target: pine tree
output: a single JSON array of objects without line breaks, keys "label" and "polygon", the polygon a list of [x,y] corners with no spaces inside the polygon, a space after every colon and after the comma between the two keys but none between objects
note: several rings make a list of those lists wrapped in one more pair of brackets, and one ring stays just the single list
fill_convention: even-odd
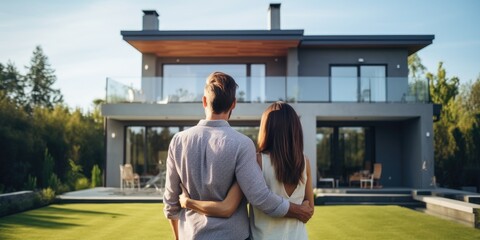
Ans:
[{"label": "pine tree", "polygon": [[55,105],[63,102],[63,97],[59,89],[54,89],[53,86],[56,80],[56,77],[53,70],[48,62],[48,58],[47,57],[40,46],[37,46],[34,51],[31,59],[30,66],[27,67],[28,72],[26,76],[26,79],[30,88],[30,100],[29,98],[30,107],[38,106],[42,107],[51,108]]},{"label": "pine tree", "polygon": [[4,91],[3,95],[11,99],[15,103],[19,106],[23,106],[27,101],[25,91],[26,85],[25,78],[20,74],[15,66],[12,62],[8,62],[6,66],[5,66],[0,63],[0,91]]}]

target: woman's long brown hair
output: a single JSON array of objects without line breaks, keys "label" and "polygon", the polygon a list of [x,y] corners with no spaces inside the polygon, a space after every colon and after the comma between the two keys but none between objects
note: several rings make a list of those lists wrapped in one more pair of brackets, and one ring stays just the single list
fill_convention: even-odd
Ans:
[{"label": "woman's long brown hair", "polygon": [[294,109],[289,104],[282,102],[277,102],[270,105],[264,112],[261,119],[258,141],[259,152],[264,153],[269,153],[276,175],[277,180],[283,183],[296,185],[300,182],[304,181],[302,175],[305,165],[303,150],[303,132],[300,120]]}]

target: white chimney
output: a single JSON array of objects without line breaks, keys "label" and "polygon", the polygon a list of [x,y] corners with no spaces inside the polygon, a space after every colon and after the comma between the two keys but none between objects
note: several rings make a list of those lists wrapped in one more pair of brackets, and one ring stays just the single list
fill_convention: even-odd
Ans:
[{"label": "white chimney", "polygon": [[143,30],[159,30],[159,22],[158,18],[159,14],[154,10],[143,10],[144,14],[143,19]]},{"label": "white chimney", "polygon": [[270,30],[280,30],[280,3],[275,3],[277,4],[271,3],[268,10],[269,14],[268,19],[268,26]]}]

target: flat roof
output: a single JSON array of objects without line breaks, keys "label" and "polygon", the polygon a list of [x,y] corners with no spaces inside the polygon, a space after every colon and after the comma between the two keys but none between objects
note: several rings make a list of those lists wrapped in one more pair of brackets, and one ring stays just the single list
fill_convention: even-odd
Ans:
[{"label": "flat roof", "polygon": [[303,30],[191,30],[177,31],[143,30],[141,31],[121,31],[124,40],[142,53],[150,53],[165,57],[185,57],[246,56],[286,56],[289,48],[307,47],[328,48],[405,48],[412,54],[432,43],[435,35],[309,35],[305,36]]},{"label": "flat roof", "polygon": [[300,44],[300,47],[320,47],[333,48],[346,47],[369,48],[373,47],[380,48],[404,48],[408,49],[410,55],[433,43],[434,35],[317,35],[315,36],[304,36]]}]

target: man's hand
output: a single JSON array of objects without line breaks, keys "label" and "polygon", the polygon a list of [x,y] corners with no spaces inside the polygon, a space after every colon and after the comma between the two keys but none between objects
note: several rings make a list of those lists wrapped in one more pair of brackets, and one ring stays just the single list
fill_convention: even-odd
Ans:
[{"label": "man's hand", "polygon": [[290,202],[290,206],[288,211],[285,217],[296,218],[304,223],[307,223],[308,221],[313,215],[314,210],[310,207],[309,202],[308,200],[304,200],[301,206]]},{"label": "man's hand", "polygon": [[182,208],[187,208],[187,202],[190,198],[189,194],[185,187],[184,187],[182,183],[180,183],[180,186],[182,190],[182,194],[180,195],[179,196],[179,201]]}]

